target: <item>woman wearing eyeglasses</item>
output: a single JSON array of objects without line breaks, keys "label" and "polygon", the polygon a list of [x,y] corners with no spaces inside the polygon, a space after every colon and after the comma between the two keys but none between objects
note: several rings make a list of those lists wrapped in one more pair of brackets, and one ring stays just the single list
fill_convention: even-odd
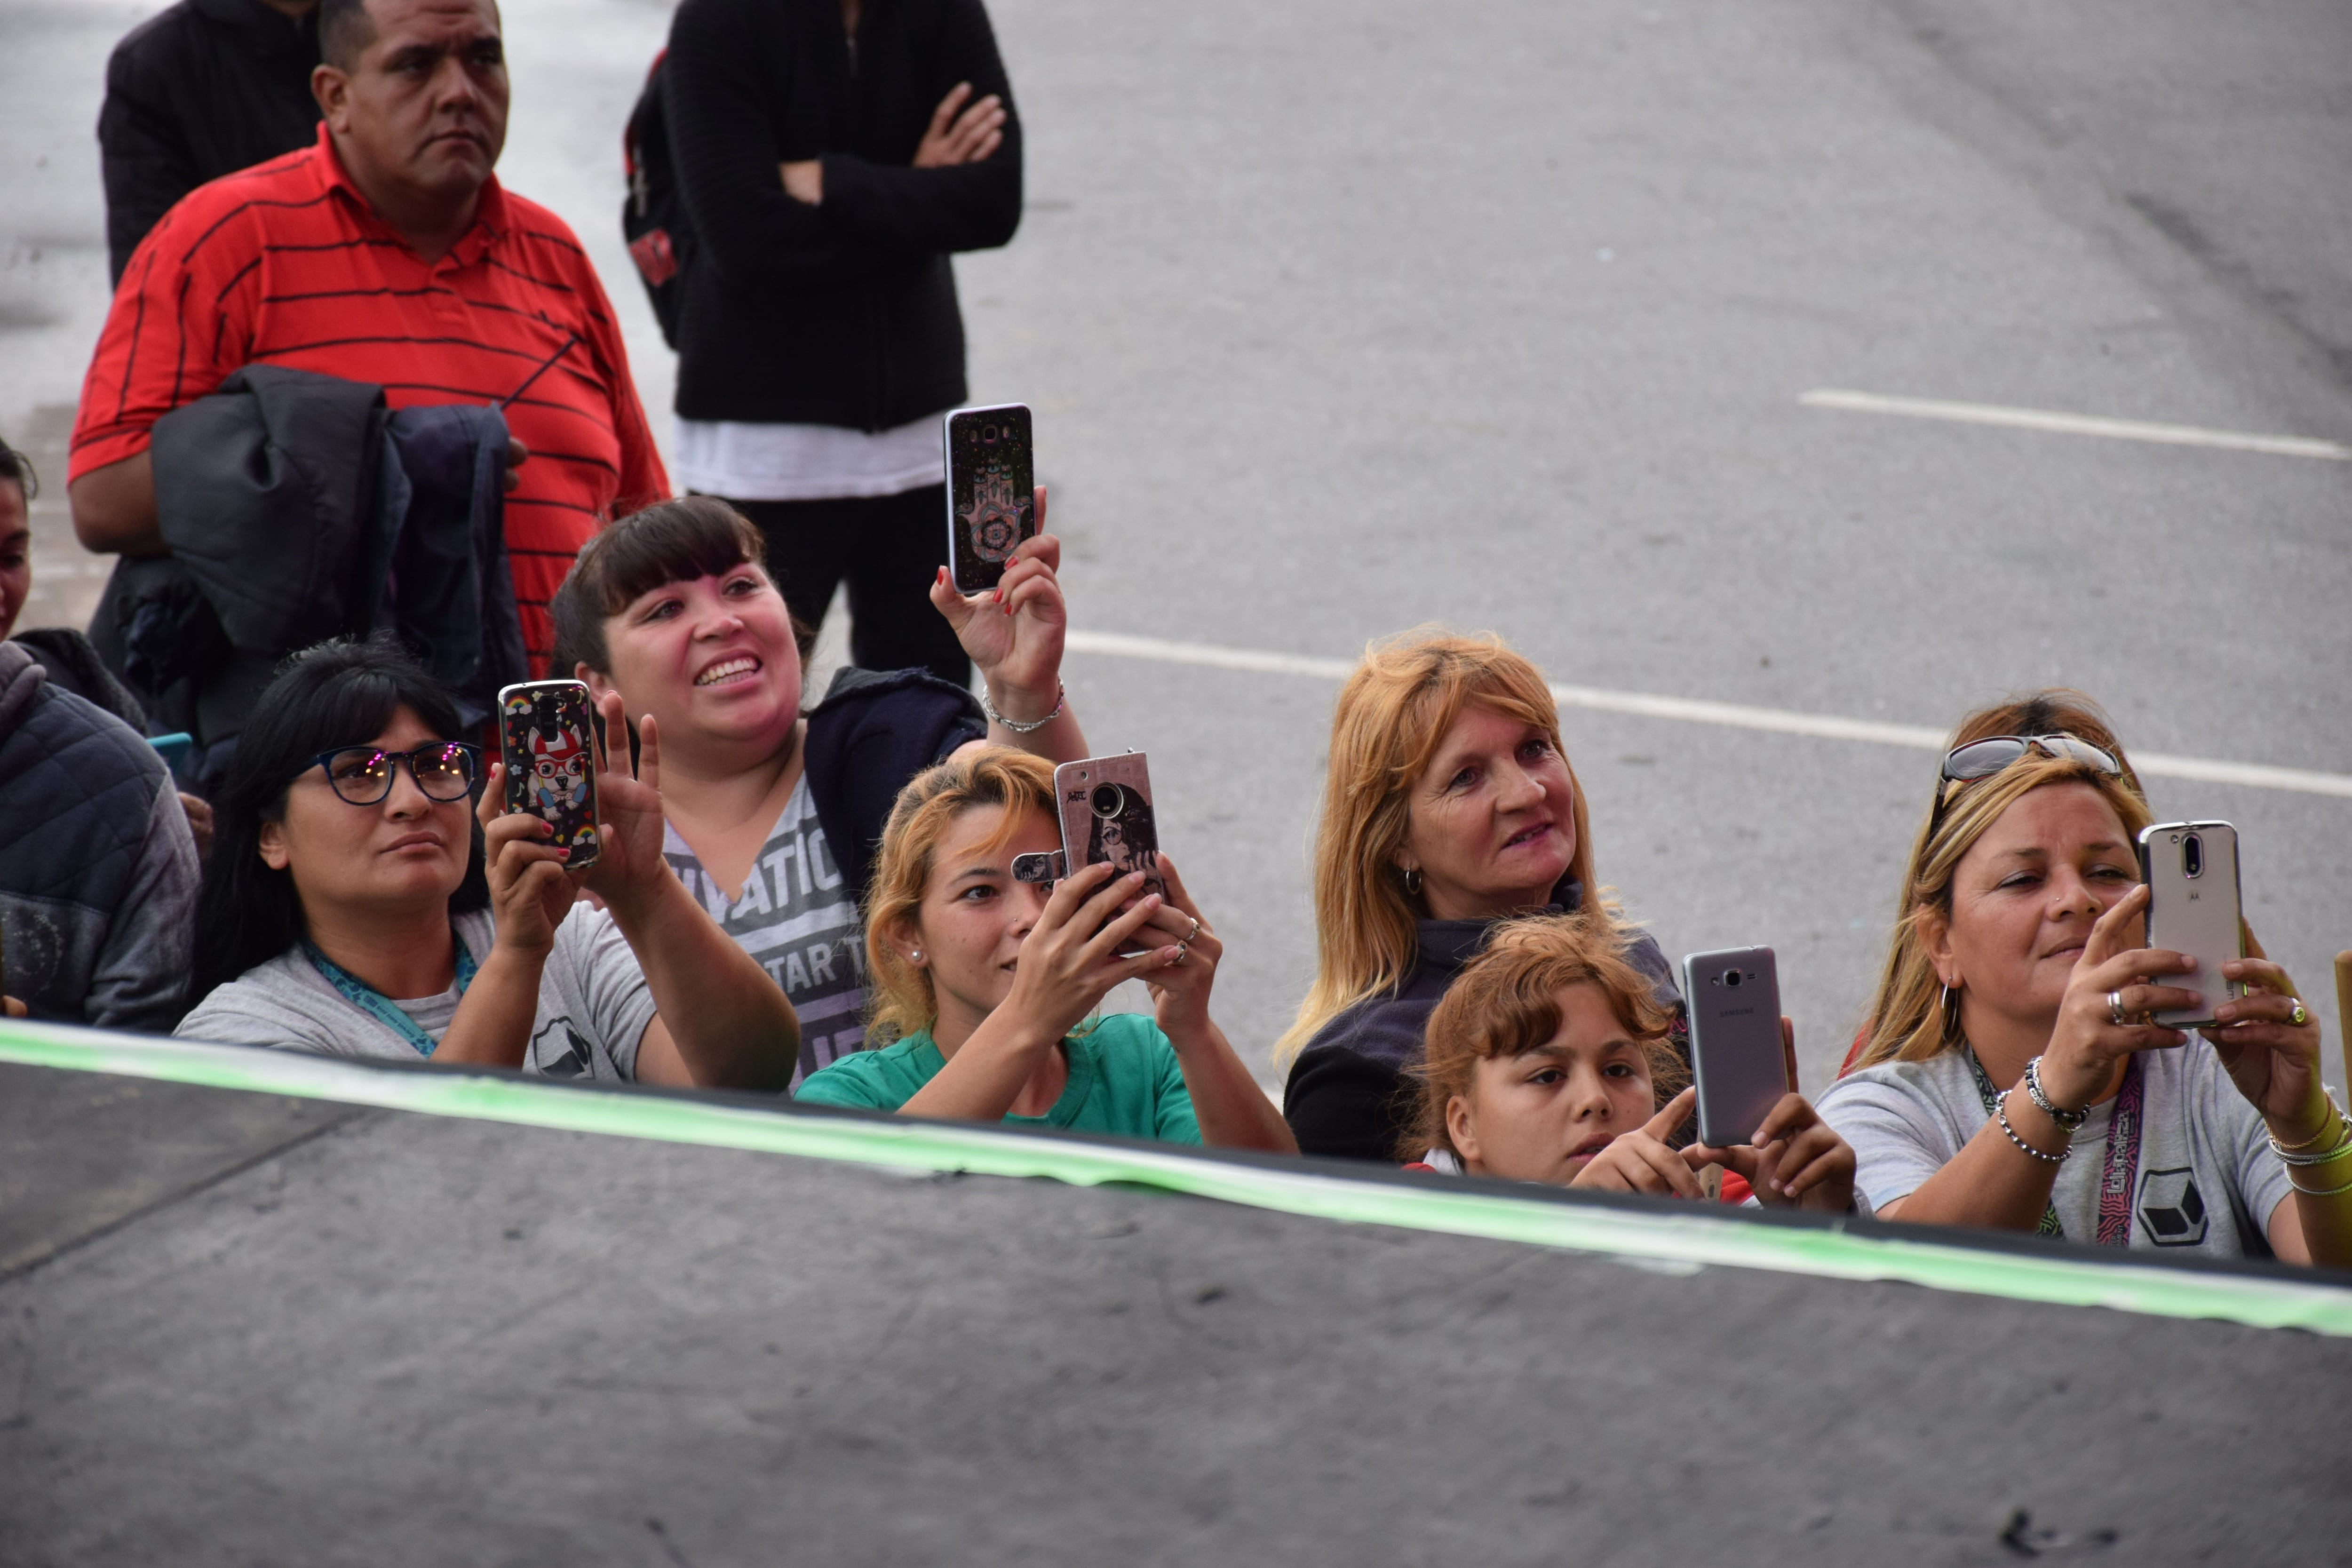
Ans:
[{"label": "woman wearing eyeglasses", "polygon": [[2136,838],[2151,816],[2127,760],[2095,706],[2074,692],[2046,692],[1973,714],[1959,726],[1906,869],[1903,907],[1853,1069],[1821,1098],[1820,1113],[1856,1151],[1859,1182],[1882,1217],[2030,1231],[2090,1245],[2275,1256],[2298,1263],[2352,1264],[2352,1137],[2318,1081],[2318,1029],[2284,971],[2259,954],[2222,966],[2249,988],[2200,1038],[2147,1021],[2156,1012],[2197,1005],[2197,994],[2167,981],[2195,967],[2188,955],[2142,947],[2147,892],[2139,886]]},{"label": "woman wearing eyeglasses", "polygon": [[[183,1037],[376,1059],[516,1068],[550,1077],[782,1090],[797,1054],[798,1025],[783,995],[689,896],[663,861],[657,727],[643,722],[638,767],[618,753],[600,771],[601,856],[592,869],[570,872],[538,816],[499,813],[499,768],[484,771],[448,698],[404,654],[386,644],[340,641],[298,654],[260,698],[215,802],[218,836],[201,898],[194,975],[201,1002],[175,1031]],[[606,729],[620,732],[620,700],[605,699]],[[604,900],[604,910],[574,903],[584,886]]]}]

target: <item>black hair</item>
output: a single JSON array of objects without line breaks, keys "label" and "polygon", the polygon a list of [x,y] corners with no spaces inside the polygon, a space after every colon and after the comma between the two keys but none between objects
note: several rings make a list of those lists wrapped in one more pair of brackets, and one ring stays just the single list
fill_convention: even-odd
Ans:
[{"label": "black hair", "polygon": [[[582,663],[601,674],[610,674],[610,657],[604,624],[642,595],[670,583],[722,574],[745,563],[766,570],[763,536],[758,527],[721,499],[690,496],[650,506],[604,527],[584,546],[549,606],[555,632],[551,674],[569,679]],[[814,631],[795,614],[792,621],[800,657],[805,664],[814,646]]]},{"label": "black hair", "polygon": [[0,480],[12,480],[17,483],[28,505],[38,495],[38,479],[28,457],[9,446],[4,437],[0,437]]},{"label": "black hair", "polygon": [[365,0],[320,0],[317,19],[317,32],[321,57],[326,62],[346,72],[355,69],[360,57],[374,40],[377,31],[375,22],[366,10]]},{"label": "black hair", "polygon": [[[405,705],[438,738],[454,741],[468,739],[452,699],[409,655],[389,640],[338,638],[292,655],[257,699],[214,800],[215,837],[198,903],[193,1001],[287,951],[305,937],[306,925],[290,872],[270,868],[257,847],[262,824],[281,819],[288,790],[322,751],[370,742],[390,725],[397,710]],[[465,878],[449,900],[452,913],[482,909],[488,904],[482,834],[476,821]]]}]

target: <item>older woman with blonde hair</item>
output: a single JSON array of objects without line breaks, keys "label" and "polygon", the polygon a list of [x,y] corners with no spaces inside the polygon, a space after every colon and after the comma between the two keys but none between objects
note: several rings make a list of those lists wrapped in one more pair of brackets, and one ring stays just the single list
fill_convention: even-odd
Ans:
[{"label": "older woman with blonde hair", "polygon": [[2222,975],[2246,986],[2200,1039],[2150,1021],[2153,1014],[2198,1005],[2198,994],[2166,981],[2196,969],[2192,956],[2143,945],[2148,891],[2139,885],[2136,837],[2151,815],[2124,753],[2094,705],[2075,692],[2043,692],[1972,715],[1958,727],[1905,873],[1903,904],[1855,1068],[1822,1097],[1821,1112],[1857,1152],[1860,1184],[1882,1217],[2032,1231],[2095,1245],[2265,1255],[2302,1263],[2352,1264],[2352,1135],[2318,1079],[2319,1031],[2287,975],[2248,937],[2249,957],[2223,962]]},{"label": "older woman with blonde hair", "polygon": [[1417,1087],[1407,1074],[1422,1060],[1423,1030],[1433,1008],[1499,921],[1541,913],[1595,923],[1622,937],[1627,960],[1654,984],[1659,1003],[1675,1015],[1679,1049],[1681,1001],[1657,944],[1627,924],[1596,886],[1586,802],[1562,747],[1557,707],[1540,671],[1497,638],[1423,627],[1370,647],[1341,691],[1335,711],[1314,872],[1319,963],[1314,983],[1276,1055],[1294,1054],[1284,1109],[1303,1153],[1386,1161],[1417,1115]]}]

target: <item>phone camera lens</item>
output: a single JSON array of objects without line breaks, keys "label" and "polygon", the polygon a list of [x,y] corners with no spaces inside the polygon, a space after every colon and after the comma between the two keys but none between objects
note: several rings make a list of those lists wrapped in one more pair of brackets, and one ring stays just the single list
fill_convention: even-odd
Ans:
[{"label": "phone camera lens", "polygon": [[1721,981],[1726,986],[1736,987],[1742,984],[1742,978],[1741,972],[1737,969],[1732,969],[1725,972]]},{"label": "phone camera lens", "polygon": [[1124,806],[1124,792],[1115,784],[1105,783],[1097,785],[1090,795],[1090,808],[1097,816],[1108,819],[1118,816]]},{"label": "phone camera lens", "polygon": [[2189,879],[2195,879],[2200,876],[2203,869],[2203,859],[2201,839],[2198,835],[2190,834],[2185,837],[2182,847],[2183,857],[2183,875]]}]

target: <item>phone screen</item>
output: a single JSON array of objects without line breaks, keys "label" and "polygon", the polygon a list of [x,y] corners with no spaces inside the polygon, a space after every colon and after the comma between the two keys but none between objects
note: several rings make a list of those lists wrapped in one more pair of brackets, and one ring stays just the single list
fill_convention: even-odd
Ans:
[{"label": "phone screen", "polygon": [[996,587],[1015,548],[1036,532],[1031,414],[1024,405],[959,410],[948,416],[945,437],[948,476],[950,560],[953,583],[961,594],[980,593]]}]

